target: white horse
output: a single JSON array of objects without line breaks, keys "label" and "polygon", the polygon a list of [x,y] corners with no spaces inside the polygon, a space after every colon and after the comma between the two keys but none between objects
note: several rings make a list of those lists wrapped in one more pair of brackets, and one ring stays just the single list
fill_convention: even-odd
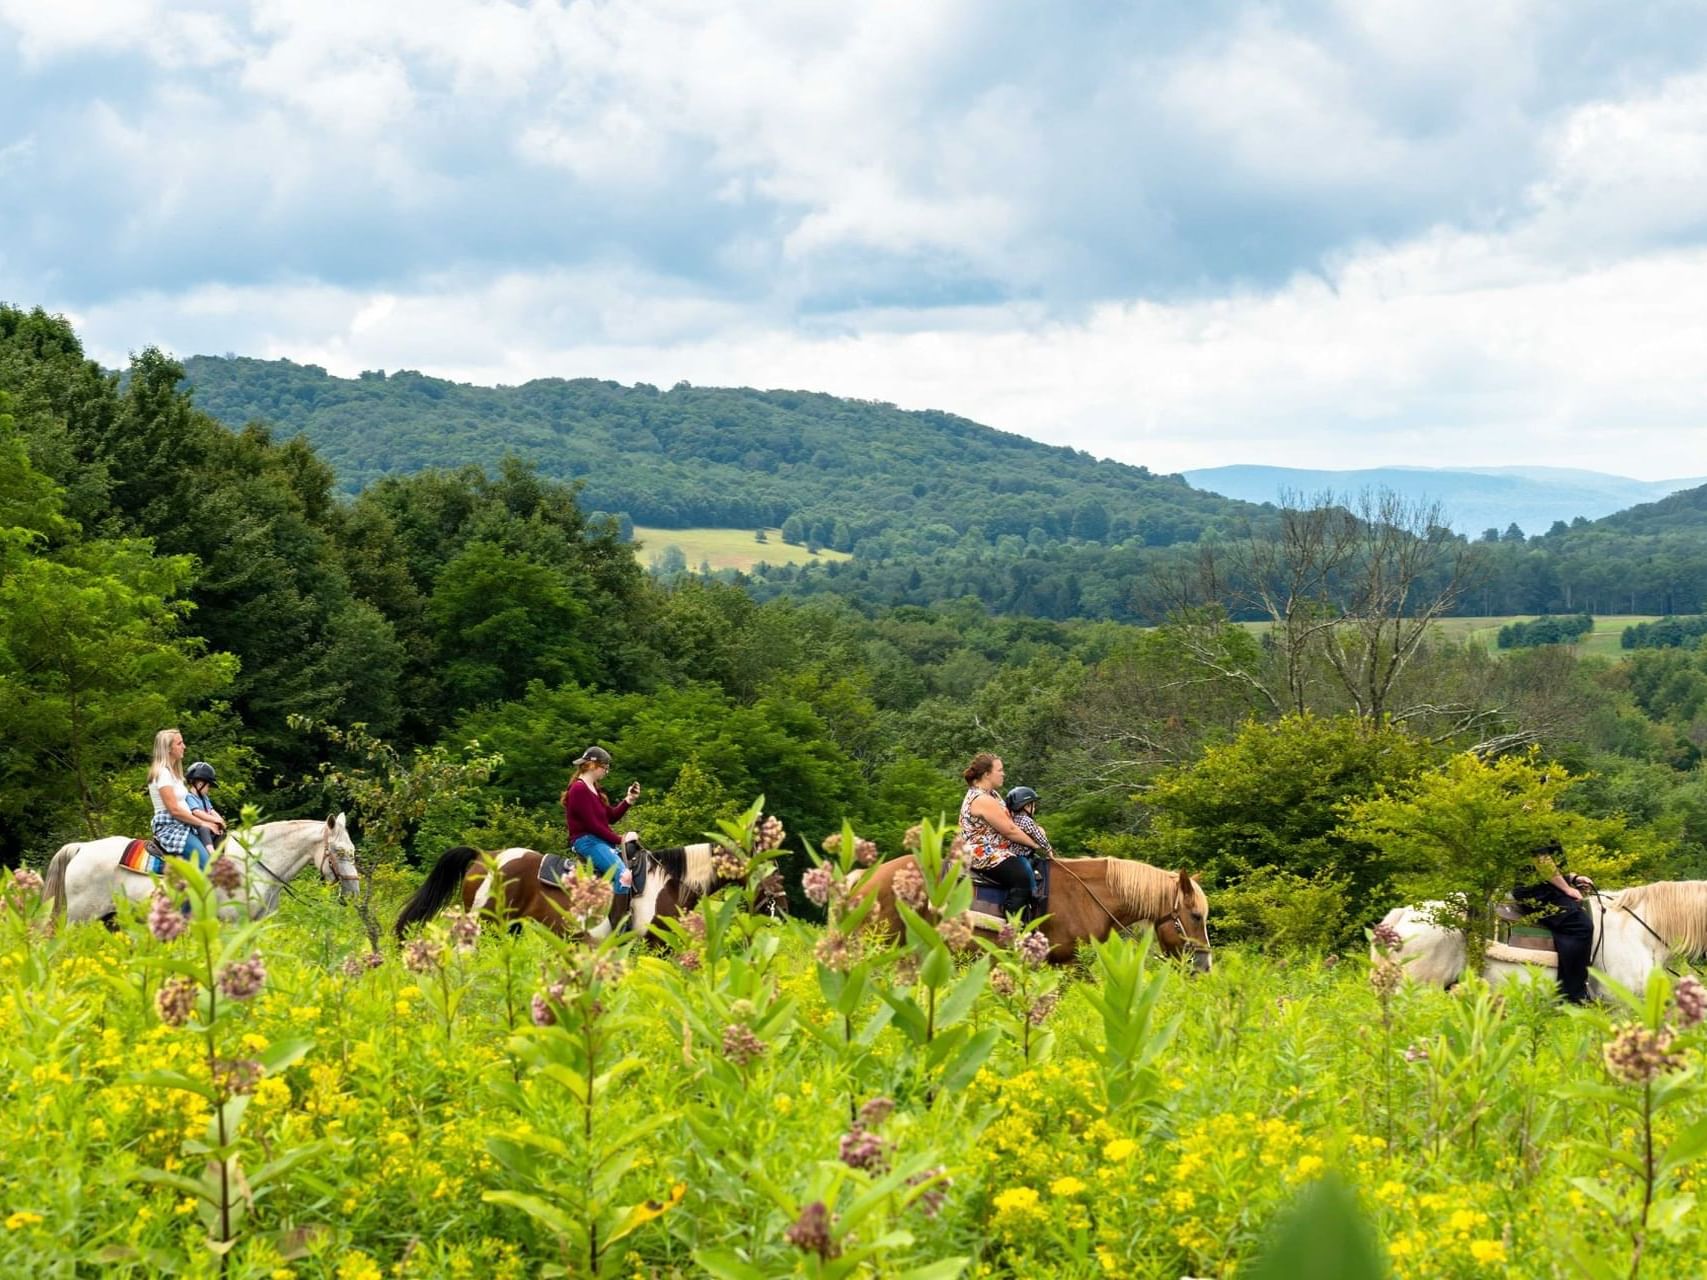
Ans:
[{"label": "white horse", "polygon": [[[327,883],[336,883],[346,899],[354,895],[360,885],[353,843],[348,832],[344,813],[321,821],[315,819],[274,821],[245,830],[242,844],[234,837],[227,840],[222,851],[236,863],[241,876],[241,887],[221,899],[244,901],[252,919],[273,912],[287,883],[307,866],[314,865]],[[117,897],[140,901],[153,893],[159,877],[122,869],[118,864],[130,838],[119,836],[67,844],[55,853],[46,872],[43,894],[55,903],[54,910],[72,924],[113,916]]]},{"label": "white horse", "polygon": [[[1586,895],[1584,901],[1596,929],[1590,965],[1629,990],[1642,991],[1651,972],[1678,959],[1691,960],[1707,956],[1707,881],[1663,881],[1598,895]],[[1419,906],[1394,908],[1381,922],[1399,932],[1403,942],[1392,954],[1411,980],[1447,987],[1460,978],[1466,966],[1466,940],[1463,932],[1434,924],[1429,915],[1446,904],[1426,903]],[[1557,956],[1553,953],[1495,943],[1490,945],[1482,975],[1494,986],[1514,977],[1520,981],[1555,980]],[[1603,999],[1606,994],[1591,972],[1590,993]]]}]

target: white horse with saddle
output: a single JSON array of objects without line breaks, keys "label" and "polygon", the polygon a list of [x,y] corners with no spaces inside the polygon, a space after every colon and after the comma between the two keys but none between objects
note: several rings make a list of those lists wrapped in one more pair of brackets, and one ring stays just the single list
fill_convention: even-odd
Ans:
[{"label": "white horse with saddle", "polygon": [[[1603,999],[1606,993],[1592,975],[1598,971],[1627,989],[1641,992],[1654,969],[1707,956],[1707,881],[1660,881],[1613,892],[1585,894],[1584,903],[1595,929],[1591,953],[1590,993]],[[1398,932],[1402,943],[1387,953],[1411,980],[1449,987],[1461,977],[1466,966],[1466,938],[1463,931],[1436,923],[1437,915],[1447,909],[1444,903],[1428,903],[1392,909],[1380,923]],[[1547,941],[1538,939],[1530,945],[1517,945],[1526,939],[1490,942],[1482,975],[1493,986],[1514,978],[1521,981],[1554,980],[1559,957]]]},{"label": "white horse with saddle", "polygon": [[[236,865],[241,879],[235,891],[221,893],[222,900],[244,902],[252,919],[276,910],[280,896],[299,873],[312,865],[327,884],[336,884],[345,898],[353,897],[361,881],[344,813],[324,819],[286,820],[259,824],[225,840],[219,851]],[[120,865],[135,842],[124,835],[67,844],[57,851],[47,867],[43,893],[70,924],[114,916],[116,900],[142,901],[153,894],[160,877]]]}]

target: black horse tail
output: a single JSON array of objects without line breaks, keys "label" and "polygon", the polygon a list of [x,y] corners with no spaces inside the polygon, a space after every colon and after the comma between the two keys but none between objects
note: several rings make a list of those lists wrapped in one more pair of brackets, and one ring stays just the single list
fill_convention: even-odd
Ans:
[{"label": "black horse tail", "polygon": [[457,846],[446,851],[437,861],[417,891],[404,906],[394,925],[394,933],[401,940],[409,927],[423,923],[439,913],[460,889],[471,865],[482,856],[479,850],[465,846]]}]

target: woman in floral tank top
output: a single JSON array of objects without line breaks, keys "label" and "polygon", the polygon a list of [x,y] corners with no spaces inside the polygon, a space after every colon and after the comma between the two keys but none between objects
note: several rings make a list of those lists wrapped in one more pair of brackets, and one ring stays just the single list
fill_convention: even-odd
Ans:
[{"label": "woman in floral tank top", "polygon": [[1005,892],[1003,909],[1008,915],[1022,910],[1036,893],[1035,877],[1028,858],[1018,856],[1023,848],[1037,850],[1037,842],[1015,824],[998,792],[1004,780],[1002,760],[989,753],[979,753],[962,773],[969,789],[960,808],[959,834],[970,852],[973,871],[1001,885]]}]

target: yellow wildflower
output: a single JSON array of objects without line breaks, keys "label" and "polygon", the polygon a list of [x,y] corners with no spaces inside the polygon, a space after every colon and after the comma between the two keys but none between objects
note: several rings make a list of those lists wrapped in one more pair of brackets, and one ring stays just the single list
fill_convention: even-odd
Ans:
[{"label": "yellow wildflower", "polygon": [[1050,1188],[1051,1195],[1062,1198],[1067,1198],[1075,1196],[1086,1190],[1086,1184],[1079,1178],[1069,1175],[1060,1178],[1051,1183]]},{"label": "yellow wildflower", "polygon": [[1017,1217],[1036,1213],[1040,1201],[1039,1193],[1034,1189],[1023,1185],[1002,1191],[996,1195],[993,1202],[998,1216]]},{"label": "yellow wildflower", "polygon": [[1293,1174],[1294,1178],[1301,1181],[1314,1176],[1326,1167],[1326,1162],[1322,1157],[1312,1154],[1308,1154],[1300,1157],[1294,1168]]},{"label": "yellow wildflower", "polygon": [[1479,1264],[1488,1265],[1499,1265],[1505,1263],[1508,1255],[1503,1241],[1491,1239],[1479,1239],[1471,1242],[1469,1247],[1472,1258]]},{"label": "yellow wildflower", "polygon": [[1469,1209],[1459,1208],[1450,1215],[1447,1226],[1456,1233],[1467,1234],[1483,1224],[1489,1219],[1487,1214]]},{"label": "yellow wildflower", "polygon": [[7,1231],[15,1231],[38,1225],[44,1221],[43,1215],[30,1211],[20,1211],[14,1212],[7,1217],[5,1224]]},{"label": "yellow wildflower", "polygon": [[336,1273],[338,1280],[383,1280],[383,1275],[377,1263],[365,1253],[358,1250],[345,1257],[340,1263]]},{"label": "yellow wildflower", "polygon": [[1104,1146],[1102,1154],[1105,1160],[1112,1163],[1123,1162],[1132,1156],[1138,1149],[1138,1145],[1134,1140],[1127,1138],[1118,1138],[1110,1141]]}]

